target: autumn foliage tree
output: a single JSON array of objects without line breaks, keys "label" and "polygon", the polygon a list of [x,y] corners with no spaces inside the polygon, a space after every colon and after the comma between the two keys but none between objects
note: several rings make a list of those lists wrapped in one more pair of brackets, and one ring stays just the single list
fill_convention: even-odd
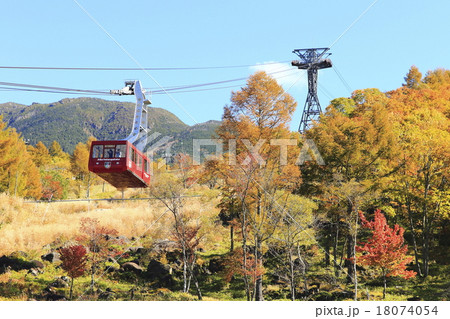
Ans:
[{"label": "autumn foliage tree", "polygon": [[[319,196],[321,200],[321,210],[325,211],[329,229],[323,229],[323,237],[328,238],[325,243],[325,247],[334,246],[333,256],[335,269],[337,276],[341,267],[337,262],[337,252],[341,242],[348,247],[341,247],[347,251],[347,281],[355,283],[357,278],[354,266],[348,262],[353,256],[355,244],[357,211],[364,208],[368,200],[376,200],[379,189],[384,187],[386,178],[395,172],[395,165],[391,165],[392,159],[396,157],[397,152],[396,137],[393,130],[394,118],[387,106],[390,97],[377,89],[354,90],[350,99],[341,98],[332,101],[325,113],[321,115],[320,122],[307,132],[306,136],[314,141],[326,165],[321,166],[316,164],[301,166],[302,174],[302,184],[299,191],[302,195],[311,196]],[[343,236],[346,240],[342,241]]]},{"label": "autumn foliage tree", "polygon": [[[399,147],[399,154],[396,158],[401,167],[388,185],[390,186],[384,194],[390,198],[396,213],[403,217],[411,235],[415,258],[417,272],[422,276],[426,277],[429,273],[429,265],[432,258],[433,248],[438,232],[445,236],[445,226],[448,222],[450,209],[448,203],[450,196],[450,172],[448,168],[450,164],[450,71],[441,69],[428,72],[423,80],[419,75],[417,68],[412,67],[406,78],[406,86],[390,92],[389,108],[395,116],[394,127]],[[435,259],[440,254],[442,259],[448,259],[449,251],[441,248],[436,251]],[[411,83],[411,78],[416,78]]]},{"label": "autumn foliage tree", "polygon": [[82,235],[76,239],[81,242],[89,249],[87,260],[90,264],[91,286],[91,291],[93,291],[95,280],[95,275],[101,263],[105,261],[109,257],[113,257],[121,253],[114,247],[114,246],[112,241],[108,240],[109,237],[118,235],[117,230],[104,226],[100,225],[99,220],[87,217],[81,219],[81,224],[80,231]]},{"label": "autumn foliage tree", "polygon": [[[247,85],[240,90],[232,93],[231,104],[225,107],[221,125],[217,131],[218,136],[225,141],[225,149],[230,152],[226,155],[222,165],[215,166],[215,172],[224,182],[222,189],[222,201],[221,208],[230,209],[240,208],[240,212],[231,211],[229,215],[235,215],[240,225],[242,238],[243,278],[248,300],[263,300],[262,284],[263,280],[263,272],[258,271],[253,289],[249,288],[252,278],[247,271],[249,265],[255,263],[254,269],[263,269],[263,246],[273,235],[281,220],[280,208],[275,199],[277,189],[293,190],[300,180],[300,172],[296,162],[300,143],[298,134],[290,132],[288,124],[296,107],[296,102],[275,80],[264,72],[257,72],[249,77]],[[250,251],[250,245],[255,247],[253,252]]]},{"label": "autumn foliage tree", "polygon": [[54,176],[50,175],[45,175],[42,180],[43,189],[42,192],[42,198],[49,201],[53,199],[61,199],[63,195],[63,188],[60,181],[56,180]]},{"label": "autumn foliage tree", "polygon": [[86,197],[89,198],[90,192],[90,188],[93,183],[97,178],[94,174],[90,172],[88,168],[89,154],[91,143],[96,139],[92,137],[85,143],[78,143],[72,155],[70,160],[71,164],[71,171],[79,183],[79,191],[81,191],[81,185],[86,185]]},{"label": "autumn foliage tree", "polygon": [[35,145],[37,146],[34,147],[30,145],[28,148],[29,153],[32,155],[33,162],[40,168],[43,168],[50,163],[51,159],[51,157],[49,151],[45,145],[40,141]]},{"label": "autumn foliage tree", "polygon": [[195,274],[195,268],[197,257],[197,250],[198,250],[201,238],[199,235],[200,226],[189,225],[186,216],[176,216],[174,228],[172,234],[176,242],[178,247],[182,251],[183,263],[183,267],[187,270],[183,272],[187,275],[186,282],[187,286],[185,290],[189,292],[191,281],[193,280],[196,287],[197,293],[199,300],[202,300],[202,295],[199,284],[197,278]]},{"label": "autumn foliage tree", "polygon": [[27,151],[25,143],[20,136],[14,129],[7,127],[6,123],[2,121],[1,115],[0,118],[0,192],[5,192],[12,195],[17,196],[40,198],[42,188],[39,171],[33,161],[30,155]]},{"label": "autumn foliage tree", "polygon": [[83,275],[86,269],[87,251],[85,247],[81,245],[70,246],[59,250],[61,255],[60,259],[62,260],[61,268],[66,271],[71,278],[70,293],[69,299],[72,299],[73,293],[73,287],[74,279]]},{"label": "autumn foliage tree", "polygon": [[178,247],[181,251],[183,263],[183,292],[189,292],[191,279],[193,280],[197,290],[198,298],[202,300],[202,296],[197,278],[195,275],[196,253],[199,247],[201,236],[199,235],[200,225],[194,223],[189,213],[183,208],[186,204],[186,199],[184,195],[186,183],[185,172],[179,169],[172,172],[160,172],[154,175],[154,179],[149,190],[150,194],[157,199],[171,212],[174,219],[172,234],[176,242]]},{"label": "autumn foliage tree", "polygon": [[357,263],[368,266],[374,267],[380,269],[383,280],[383,299],[385,299],[386,291],[386,277],[398,276],[407,279],[414,277],[417,272],[406,270],[406,265],[414,259],[406,255],[408,247],[404,242],[404,229],[396,224],[394,228],[390,228],[384,216],[379,209],[375,211],[375,216],[373,221],[368,221],[362,212],[359,212],[360,219],[363,227],[372,230],[372,236],[364,243],[360,246],[356,246],[356,250],[363,254],[357,257]]}]

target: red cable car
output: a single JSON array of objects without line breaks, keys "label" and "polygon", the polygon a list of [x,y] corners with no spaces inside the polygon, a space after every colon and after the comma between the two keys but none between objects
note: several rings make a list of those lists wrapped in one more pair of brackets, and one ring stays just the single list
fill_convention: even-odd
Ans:
[{"label": "red cable car", "polygon": [[93,141],[91,147],[88,169],[93,172],[112,185],[117,188],[146,188],[150,182],[150,164],[148,158],[139,151],[134,145],[124,139],[123,141]]},{"label": "red cable car", "polygon": [[120,90],[111,90],[111,94],[126,95],[136,95],[136,104],[132,132],[125,140],[99,141],[93,141],[91,146],[88,167],[90,171],[96,174],[106,181],[117,188],[146,188],[150,182],[150,164],[148,158],[144,155],[142,151],[146,145],[147,139],[147,110],[146,106],[151,102],[145,98],[144,91],[141,87],[140,81],[125,81],[126,86]]}]

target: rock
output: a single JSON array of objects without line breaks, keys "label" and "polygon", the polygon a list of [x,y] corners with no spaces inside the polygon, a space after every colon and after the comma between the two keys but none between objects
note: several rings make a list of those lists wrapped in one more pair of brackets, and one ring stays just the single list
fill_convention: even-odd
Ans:
[{"label": "rock", "polygon": [[25,252],[21,251],[17,251],[12,253],[8,256],[11,258],[17,259],[18,258],[28,258],[28,254]]},{"label": "rock", "polygon": [[18,271],[23,269],[27,269],[28,270],[32,268],[36,268],[36,266],[33,262],[25,261],[25,260],[14,257],[3,256],[1,257],[0,258],[0,274],[6,272],[7,270],[10,271]]},{"label": "rock", "polygon": [[62,279],[60,278],[56,278],[56,280],[49,284],[49,287],[60,288],[64,288],[68,287],[68,283]]},{"label": "rock", "polygon": [[58,294],[53,287],[46,287],[48,288],[44,289],[44,294],[43,296],[46,301],[63,301],[67,300],[65,296],[66,295]]},{"label": "rock", "polygon": [[34,268],[31,269],[26,273],[36,277],[37,276],[41,273],[38,269]]},{"label": "rock", "polygon": [[45,268],[44,264],[40,261],[36,260],[33,260],[29,262],[33,265],[33,268],[37,268],[41,269]]},{"label": "rock", "polygon": [[48,301],[66,301],[65,295],[54,293],[56,294],[48,294],[45,296],[45,300]]},{"label": "rock", "polygon": [[113,299],[114,295],[114,293],[110,288],[106,288],[105,291],[100,293],[98,297],[99,300],[109,300]]},{"label": "rock", "polygon": [[42,255],[41,258],[42,260],[52,262],[50,263],[54,263],[60,261],[60,254],[58,252],[54,251],[47,254]]},{"label": "rock", "polygon": [[172,271],[171,272],[171,267],[155,260],[151,260],[148,266],[147,267],[146,277],[151,281],[155,281],[161,285],[164,286],[169,286],[173,284],[173,279],[171,275]]},{"label": "rock", "polygon": [[69,277],[65,276],[61,276],[60,278],[67,283],[70,283],[71,279]]},{"label": "rock", "polygon": [[224,270],[224,259],[220,257],[215,257],[210,259],[207,269],[212,273],[216,273],[220,272]]},{"label": "rock", "polygon": [[142,267],[141,267],[135,263],[131,262],[127,262],[121,265],[121,269],[124,271],[129,271],[137,274],[141,274],[143,271]]},{"label": "rock", "polygon": [[133,259],[135,260],[131,260],[131,262],[136,264],[140,266],[141,266],[141,261],[138,259]]},{"label": "rock", "polygon": [[110,266],[105,267],[104,272],[108,273],[112,273],[116,272],[120,270],[120,268],[114,265]]},{"label": "rock", "polygon": [[177,244],[175,241],[167,240],[169,239],[165,239],[163,240],[158,240],[154,242],[152,247],[152,251],[156,253],[169,252],[171,252],[177,249]]},{"label": "rock", "polygon": [[14,264],[14,259],[6,256],[2,256],[1,258],[0,256],[0,274],[4,272],[6,272],[6,268],[8,267],[13,268],[10,266]]}]

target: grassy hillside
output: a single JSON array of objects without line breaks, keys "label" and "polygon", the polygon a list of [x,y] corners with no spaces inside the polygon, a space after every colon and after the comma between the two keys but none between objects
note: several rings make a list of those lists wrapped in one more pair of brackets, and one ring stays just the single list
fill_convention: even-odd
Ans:
[{"label": "grassy hillside", "polygon": [[[127,137],[131,129],[135,104],[127,102],[108,101],[96,98],[69,98],[49,104],[34,103],[28,106],[10,102],[0,105],[0,113],[9,126],[16,128],[30,144],[34,145],[41,140],[48,148],[54,140],[59,142],[65,151],[71,153],[77,143],[86,141],[89,136],[93,136],[100,140],[109,139],[122,139]],[[176,141],[173,148],[179,151],[186,145],[191,149],[192,139],[201,137],[210,138],[219,122],[213,121],[196,125],[191,127],[184,123],[172,113],[163,109],[151,107],[148,116],[150,133],[157,132],[174,137]]]}]

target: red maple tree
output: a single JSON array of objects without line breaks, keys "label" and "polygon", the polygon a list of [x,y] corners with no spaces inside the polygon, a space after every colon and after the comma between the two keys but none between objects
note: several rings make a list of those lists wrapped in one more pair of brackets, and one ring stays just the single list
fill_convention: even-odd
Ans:
[{"label": "red maple tree", "polygon": [[83,275],[86,269],[87,251],[85,247],[81,245],[75,245],[59,249],[61,256],[61,262],[62,260],[61,268],[65,270],[71,278],[70,295],[69,299],[72,299],[73,285],[74,279]]},{"label": "red maple tree", "polygon": [[386,277],[397,276],[407,279],[415,277],[416,272],[406,270],[406,264],[412,261],[413,257],[406,257],[408,247],[404,242],[403,234],[405,229],[396,224],[394,228],[390,228],[384,216],[379,209],[375,211],[374,221],[368,221],[361,211],[359,214],[363,227],[372,230],[372,237],[365,243],[361,246],[356,246],[356,251],[364,253],[358,257],[358,262],[363,265],[372,266],[377,268],[381,268],[381,274],[383,278],[384,287],[383,292],[383,299],[385,298],[386,290]]}]

